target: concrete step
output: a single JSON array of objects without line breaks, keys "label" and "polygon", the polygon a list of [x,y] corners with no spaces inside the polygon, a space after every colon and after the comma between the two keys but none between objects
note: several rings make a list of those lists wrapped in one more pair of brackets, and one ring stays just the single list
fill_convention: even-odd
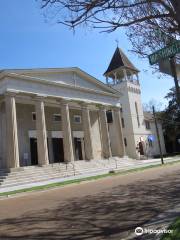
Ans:
[{"label": "concrete step", "polygon": [[45,181],[57,179],[62,178],[64,178],[69,177],[74,175],[68,174],[68,175],[59,177],[53,177],[38,179],[35,178],[30,180],[28,179],[25,181],[18,182],[18,181],[4,183],[0,185],[0,188],[10,187],[22,185],[33,183],[36,183]]},{"label": "concrete step", "polygon": [[42,169],[44,170],[39,171],[41,170],[34,171],[36,170],[30,171],[32,170],[28,171],[16,172],[12,172],[8,174],[8,178],[20,177],[33,176],[45,175],[58,174],[70,172],[72,171],[73,173],[74,169],[67,169],[69,170],[61,169],[51,169],[53,170],[46,169],[48,170]]},{"label": "concrete step", "polygon": [[36,175],[36,176],[40,175],[44,175],[44,174],[46,175],[51,174],[55,174],[53,173],[59,174],[65,172],[73,171],[73,169],[63,170],[65,169],[59,170],[53,169],[55,170],[50,170],[44,171],[46,170],[40,171],[36,171],[32,172],[32,171],[27,172],[29,171],[18,173],[10,173],[8,174],[8,178],[21,176],[24,177],[22,176],[27,176]]},{"label": "concrete step", "polygon": [[[60,178],[66,178],[64,177],[74,176],[74,170],[72,165],[67,166],[67,167],[63,165],[61,166],[57,165],[59,166],[38,167],[33,167],[21,169],[16,169],[16,171],[12,171],[4,176],[0,178],[0,186],[1,188],[4,187],[16,186],[24,184],[44,181]],[[82,174],[80,173],[79,173],[76,169],[76,174]]]},{"label": "concrete step", "polygon": [[138,167],[145,164],[140,161],[128,160],[127,162],[123,159],[116,158],[112,158],[108,160],[81,161],[77,161],[73,164],[67,164],[57,163],[42,167],[36,166],[25,167],[17,169],[10,169],[9,173],[6,171],[0,171],[0,189],[2,188],[28,184],[41,182],[51,180],[69,177],[74,175],[74,169],[75,171],[75,175],[83,175],[87,176],[93,174],[98,174],[108,172],[112,170],[118,171],[127,170],[133,167],[131,166]]},{"label": "concrete step", "polygon": [[72,168],[66,168],[68,169],[64,168],[46,168],[42,167],[44,168],[30,169],[26,169],[23,171],[15,171],[8,173],[8,176],[12,175],[16,175],[21,174],[21,175],[31,173],[35,174],[33,173],[41,173],[46,172],[46,173],[50,172],[54,172],[57,171],[55,172],[68,171],[74,169]]},{"label": "concrete step", "polygon": [[30,180],[36,178],[34,179],[44,178],[48,179],[50,177],[59,177],[64,176],[69,174],[74,175],[74,171],[70,171],[66,172],[56,173],[47,174],[43,173],[45,174],[35,175],[37,174],[26,175],[20,176],[22,175],[12,176],[8,176],[7,178],[3,179],[3,182],[17,181],[20,182],[18,181],[23,181],[27,179],[29,179]]},{"label": "concrete step", "polygon": [[[37,178],[37,179],[42,177],[46,177],[47,178],[51,176],[56,176],[67,175],[72,174],[70,175],[74,174],[74,170],[70,169],[72,170],[64,171],[65,170],[61,171],[54,171],[48,172],[50,171],[45,172],[47,171],[37,172],[39,173],[35,172],[28,172],[21,174],[23,173],[12,173],[7,177],[6,178],[4,181],[11,180],[18,180],[16,181],[26,179]],[[76,172],[78,172],[77,170]]]}]

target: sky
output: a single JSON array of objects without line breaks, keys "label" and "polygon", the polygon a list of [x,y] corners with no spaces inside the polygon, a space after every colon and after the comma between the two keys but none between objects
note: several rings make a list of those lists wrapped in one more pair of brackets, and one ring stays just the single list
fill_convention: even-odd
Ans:
[{"label": "sky", "polygon": [[173,79],[167,76],[164,76],[159,79],[159,74],[153,74],[147,59],[138,58],[136,55],[129,51],[131,49],[131,45],[123,31],[119,30],[110,34],[106,33],[101,33],[98,31],[90,28],[80,27],[74,32],[68,28],[60,24],[50,21],[47,22],[36,0],[16,0],[10,1],[4,0],[0,0],[0,58],[0,69],[21,68],[43,68],[74,67],[78,67],[102,81],[105,81],[103,74],[107,68],[114,52],[117,46],[116,40],[118,39],[120,47],[137,68],[141,71],[139,75],[141,84],[142,102],[147,103],[153,99],[157,102],[160,102],[166,105],[166,101],[164,98],[170,88],[174,86]]}]

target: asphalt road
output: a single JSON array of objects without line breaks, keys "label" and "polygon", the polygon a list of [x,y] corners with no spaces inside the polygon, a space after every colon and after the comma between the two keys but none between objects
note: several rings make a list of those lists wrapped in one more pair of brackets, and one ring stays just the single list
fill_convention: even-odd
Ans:
[{"label": "asphalt road", "polygon": [[61,240],[96,240],[113,239],[122,240],[132,233],[137,226],[141,226],[154,218],[161,213],[176,206],[180,201],[180,163],[168,166],[146,170],[145,171],[105,178],[103,179],[64,187],[43,192],[29,193],[25,195],[2,200],[0,200],[0,240],[6,239],[29,240],[52,240],[56,239]]}]

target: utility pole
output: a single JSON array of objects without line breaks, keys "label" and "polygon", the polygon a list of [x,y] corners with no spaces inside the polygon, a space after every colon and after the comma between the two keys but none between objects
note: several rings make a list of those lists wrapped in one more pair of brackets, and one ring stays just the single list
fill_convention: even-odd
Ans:
[{"label": "utility pole", "polygon": [[161,163],[164,164],[163,156],[161,146],[159,133],[157,121],[155,111],[154,105],[152,108],[153,110],[153,114],[155,122],[156,131],[158,143],[160,154],[161,159]]},{"label": "utility pole", "polygon": [[176,97],[178,106],[180,107],[180,90],[177,77],[176,64],[176,62],[175,57],[171,57],[170,60],[171,72],[174,79],[175,86],[176,90]]}]

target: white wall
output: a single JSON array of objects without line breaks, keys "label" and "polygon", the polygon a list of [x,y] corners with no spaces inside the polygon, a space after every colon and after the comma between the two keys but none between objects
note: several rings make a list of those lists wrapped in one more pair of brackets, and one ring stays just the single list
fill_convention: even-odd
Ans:
[{"label": "white wall", "polygon": [[[138,157],[136,149],[137,145],[141,138],[143,138],[145,143],[147,142],[147,137],[150,135],[154,135],[156,139],[154,143],[152,148],[148,148],[147,153],[152,156],[160,154],[157,141],[157,137],[155,128],[155,124],[152,120],[150,123],[151,129],[149,130],[146,129],[144,116],[142,102],[141,103],[140,85],[137,85],[130,82],[125,81],[114,86],[115,89],[119,90],[122,95],[120,97],[121,104],[123,109],[122,116],[124,119],[125,126],[123,129],[123,135],[125,139],[126,137],[127,143],[126,152],[128,156],[132,158],[136,158]],[[159,131],[162,147],[163,154],[165,154],[166,153],[163,134],[162,128],[162,124],[158,123]],[[138,126],[137,115],[135,106],[135,102],[137,103],[140,126]]]}]

